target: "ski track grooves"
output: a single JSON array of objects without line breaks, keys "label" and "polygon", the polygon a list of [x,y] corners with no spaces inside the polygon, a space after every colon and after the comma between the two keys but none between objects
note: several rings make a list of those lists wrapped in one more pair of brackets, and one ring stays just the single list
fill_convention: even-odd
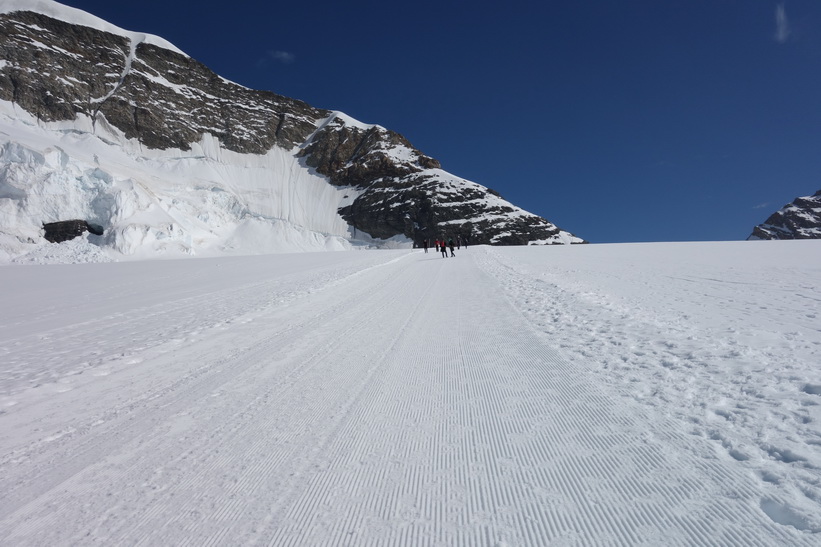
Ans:
[{"label": "ski track grooves", "polygon": [[[589,451],[590,457],[568,462],[558,454],[549,455],[560,462],[550,482],[559,483],[561,491],[586,508],[580,514],[598,513],[596,517],[572,523],[571,529],[594,534],[581,540],[581,544],[596,544],[604,538],[604,544],[671,543],[666,529],[675,528],[683,532],[688,539],[682,545],[786,545],[813,544],[812,536],[794,529],[769,523],[755,504],[742,501],[758,499],[755,484],[743,473],[716,460],[687,456],[695,452],[689,447],[695,440],[676,433],[680,428],[672,425],[648,431],[645,424],[665,422],[656,417],[652,420],[646,417],[647,410],[637,405],[626,412],[614,403],[625,398],[609,396],[594,380],[584,378],[584,371],[559,357],[545,342],[518,346],[542,353],[542,360],[556,363],[555,373],[542,378],[552,389],[557,407],[548,427],[547,439],[553,438],[561,447],[575,441]],[[480,259],[482,269],[500,280],[517,275],[492,250]],[[609,503],[590,505],[590,500],[611,489]],[[609,538],[601,529],[589,530],[590,523],[622,532]],[[532,330],[529,335],[538,340],[543,334]],[[619,433],[629,429],[637,435],[629,437]],[[563,453],[583,453],[578,447]],[[613,503],[620,498],[630,504]],[[544,367],[542,371],[548,373],[552,367]],[[693,476],[693,469],[697,470],[697,480]],[[671,451],[668,446],[679,447]]]},{"label": "ski track grooves", "polygon": [[[228,306],[231,317],[248,319],[220,327],[232,331],[228,348],[217,330],[193,344],[148,349],[156,379],[140,381],[143,388],[100,413],[93,412],[53,441],[31,443],[0,455],[0,470],[15,467],[14,480],[0,478],[0,544],[173,545],[585,545],[810,545],[811,537],[768,520],[758,505],[746,502],[757,495],[752,480],[721,461],[700,458],[682,447],[695,441],[674,433],[675,428],[648,430],[646,408],[626,405],[576,364],[563,359],[504,294],[502,281],[516,273],[500,262],[492,250],[477,247],[448,260],[420,252],[328,282],[274,307],[280,295],[263,296],[243,315],[241,302],[255,302],[244,295],[267,290],[263,283],[217,295],[208,306]],[[197,314],[197,297],[190,297],[180,314]]]},{"label": "ski track grooves", "polygon": [[[159,419],[148,420],[143,417],[140,421],[127,427],[116,420],[129,420],[156,400],[160,406],[178,404],[177,399],[168,397],[186,389],[193,395],[205,393],[232,378],[238,371],[237,365],[260,365],[257,358],[271,351],[270,345],[262,345],[253,352],[248,348],[231,348],[215,355],[212,346],[201,350],[196,348],[189,354],[180,357],[175,353],[179,338],[164,344],[154,341],[153,346],[172,346],[167,349],[156,350],[159,359],[169,352],[168,360],[185,362],[193,364],[178,377],[167,380],[163,378],[148,389],[98,414],[93,414],[82,424],[73,424],[68,430],[64,430],[0,457],[0,465],[7,465],[12,461],[31,459],[45,446],[49,446],[49,479],[57,481],[92,462],[104,446],[115,446],[121,442],[123,435],[134,436],[135,428],[152,428]],[[54,340],[72,340],[80,337],[82,330],[112,332],[103,339],[118,339],[117,331],[134,323],[143,324],[160,315],[155,306],[117,315],[118,321],[110,316],[82,324],[80,329],[76,324],[52,331]],[[208,316],[233,318],[227,321],[243,323],[242,314],[259,313],[259,309],[237,311],[238,303],[248,302],[247,294],[258,294],[266,288],[261,282],[227,290],[208,303]],[[163,318],[159,325],[173,324],[186,325],[195,315],[203,313],[203,297],[199,295],[178,300],[173,308],[172,318]],[[139,333],[137,342],[141,350],[152,349],[151,339],[157,340],[159,336],[150,329]],[[16,489],[25,486],[30,493],[32,489],[28,481],[18,481],[18,485],[6,485],[0,478],[0,485],[4,490],[6,502],[12,500]],[[54,438],[64,441],[76,436],[82,438],[68,446],[65,452],[54,449]],[[274,335],[283,336],[298,327],[285,323],[276,327],[279,331]],[[254,300],[256,307],[270,306],[272,301],[280,300],[282,295],[274,295],[262,304]],[[13,504],[4,504],[0,509],[0,517],[5,514],[4,508]],[[42,471],[32,465],[34,475]],[[181,337],[190,338],[192,333],[188,332]],[[166,415],[172,410],[164,409]],[[47,489],[54,485],[43,485]],[[225,368],[230,363],[233,368]],[[14,345],[27,346],[20,343]]]}]

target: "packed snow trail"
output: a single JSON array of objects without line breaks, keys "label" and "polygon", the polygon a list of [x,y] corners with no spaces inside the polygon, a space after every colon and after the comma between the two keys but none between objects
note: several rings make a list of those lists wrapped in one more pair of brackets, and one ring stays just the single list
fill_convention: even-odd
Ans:
[{"label": "packed snow trail", "polygon": [[[480,246],[443,260],[438,254],[400,251],[257,259],[251,271],[243,259],[104,265],[121,275],[96,278],[99,301],[77,297],[83,290],[65,287],[80,324],[59,325],[60,299],[32,318],[13,306],[0,331],[4,411],[0,416],[0,542],[4,545],[66,544],[287,545],[797,545],[813,543],[813,536],[769,519],[761,505],[776,513],[778,499],[762,499],[756,480],[726,461],[702,458],[684,445],[708,441],[686,436],[644,407],[613,395],[579,364],[563,359],[506,296],[496,275],[504,267],[493,252]],[[28,276],[43,289],[56,272],[33,268]],[[161,271],[176,291],[159,290]],[[22,277],[27,273],[22,266],[0,273]],[[31,365],[42,358],[52,364],[43,369]]]}]

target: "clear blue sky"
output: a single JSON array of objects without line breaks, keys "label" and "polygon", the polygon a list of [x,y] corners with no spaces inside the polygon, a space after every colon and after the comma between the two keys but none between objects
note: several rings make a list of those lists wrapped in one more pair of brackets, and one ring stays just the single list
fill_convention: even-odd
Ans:
[{"label": "clear blue sky", "polygon": [[446,170],[499,191],[506,199],[592,242],[735,240],[746,238],[754,226],[793,198],[821,190],[821,0],[621,0],[454,2],[448,0],[309,2],[294,0],[283,2],[152,0],[63,0],[64,4],[83,9],[126,29],[160,35],[222,76],[251,88],[269,90],[306,101],[313,106],[342,111],[366,123],[376,123],[403,134],[420,150],[440,160]]}]

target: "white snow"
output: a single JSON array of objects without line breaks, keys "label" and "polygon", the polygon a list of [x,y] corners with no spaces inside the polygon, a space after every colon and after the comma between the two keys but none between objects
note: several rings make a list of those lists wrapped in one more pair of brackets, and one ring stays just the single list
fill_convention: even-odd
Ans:
[{"label": "white snow", "polygon": [[358,129],[362,131],[368,131],[375,128],[384,131],[385,129],[380,126],[372,124],[368,124],[355,119],[348,115],[340,111],[333,111],[329,117],[324,121],[323,125],[327,125],[335,123],[340,123],[343,125]]},{"label": "white snow", "polygon": [[341,250],[374,243],[365,233],[352,240],[349,225],[338,215],[338,208],[359,196],[359,190],[336,187],[304,165],[295,153],[276,147],[264,155],[240,154],[224,149],[216,138],[206,135],[189,150],[150,150],[127,138],[99,117],[95,125],[84,117],[72,122],[42,124],[10,102],[0,101],[0,262],[18,261],[29,262],[54,252],[42,237],[42,224],[61,220],[82,219],[105,227],[104,236],[87,238],[114,260],[325,250]]},{"label": "white snow", "polygon": [[[821,241],[775,241],[460,249],[455,258],[409,250],[296,254],[66,265],[0,265],[0,283],[5,287],[0,332],[0,544],[7,545],[736,545],[819,545],[821,527]],[[83,250],[82,239],[60,248]]]}]

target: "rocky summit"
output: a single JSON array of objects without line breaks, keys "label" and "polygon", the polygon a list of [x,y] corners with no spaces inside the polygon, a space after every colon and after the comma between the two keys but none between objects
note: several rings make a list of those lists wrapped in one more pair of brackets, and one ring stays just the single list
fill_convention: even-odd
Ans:
[{"label": "rocky summit", "polygon": [[[350,228],[349,240],[366,235],[370,243],[392,239],[410,244],[445,236],[462,236],[474,243],[503,244],[584,243],[582,239],[510,203],[490,189],[442,170],[439,162],[413,147],[402,135],[379,126],[364,124],[346,116],[270,92],[250,89],[224,79],[162,39],[125,31],[83,12],[44,0],[30,8],[0,12],[0,100],[14,119],[55,135],[55,144],[69,132],[88,134],[110,146],[128,149],[136,166],[159,157],[164,150],[193,159],[211,138],[216,140],[219,151],[208,156],[213,161],[247,166],[250,156],[266,156],[279,149],[292,165],[272,170],[265,183],[291,189],[272,191],[271,201],[302,190],[293,186],[308,175],[292,175],[299,170],[322,179],[337,191],[332,213]],[[27,209],[35,192],[26,182],[23,168],[0,176],[0,203],[0,210],[18,221],[30,214],[32,226],[82,217],[104,227],[108,238],[123,237],[140,216],[110,206],[123,201],[122,180],[145,190],[154,205],[174,217],[162,237],[177,237],[196,221],[207,226],[209,220],[193,206],[170,211],[168,203],[186,198],[163,199],[163,190],[151,185],[162,173],[141,178],[106,169],[95,154],[96,170],[81,188],[95,187],[84,206],[61,212],[59,199],[35,213]],[[227,211],[239,221],[286,221],[303,231],[327,235],[337,233],[326,222],[317,224],[289,211],[287,204],[258,206],[247,200],[240,183],[225,176],[191,188],[232,193],[230,199],[209,197],[199,201],[227,203]],[[16,143],[5,143],[0,157],[7,166],[24,156]],[[39,177],[54,184],[59,166],[40,161],[52,171]],[[188,236],[184,244],[195,254],[200,238]],[[48,153],[23,146],[28,157],[45,157]],[[264,189],[254,187],[255,201]],[[91,172],[84,166],[80,171],[86,176]]]},{"label": "rocky summit", "polygon": [[811,196],[799,197],[773,214],[763,223],[755,227],[748,239],[754,240],[793,239],[821,239],[821,189]]}]

